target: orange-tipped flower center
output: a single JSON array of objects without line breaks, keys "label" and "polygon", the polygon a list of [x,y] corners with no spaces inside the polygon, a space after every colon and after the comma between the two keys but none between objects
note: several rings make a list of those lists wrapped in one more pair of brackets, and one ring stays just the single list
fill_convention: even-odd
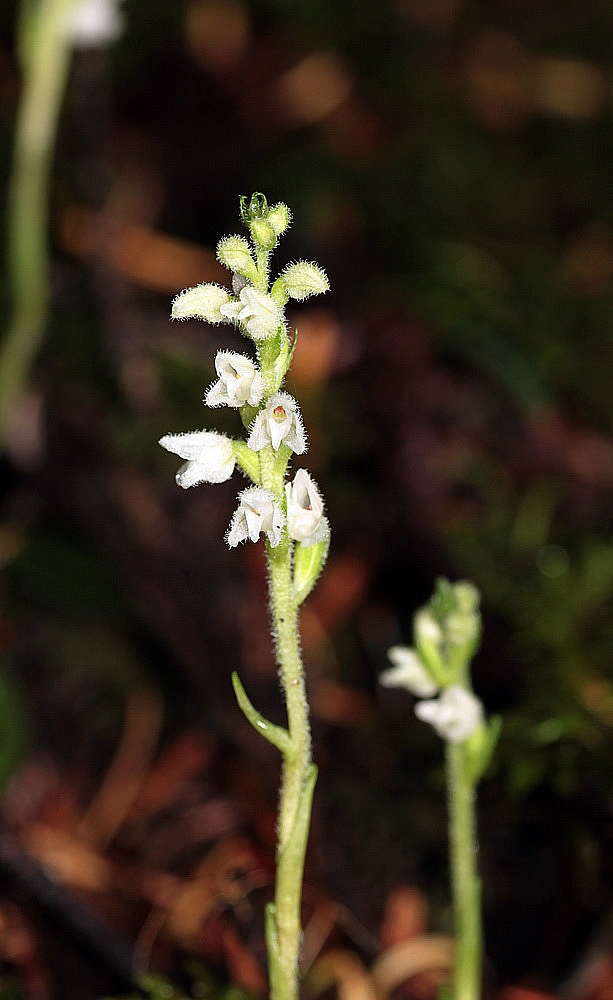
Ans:
[{"label": "orange-tipped flower center", "polygon": [[273,417],[276,421],[281,422],[286,419],[287,415],[285,408],[281,405],[279,405],[274,408],[272,413]]}]

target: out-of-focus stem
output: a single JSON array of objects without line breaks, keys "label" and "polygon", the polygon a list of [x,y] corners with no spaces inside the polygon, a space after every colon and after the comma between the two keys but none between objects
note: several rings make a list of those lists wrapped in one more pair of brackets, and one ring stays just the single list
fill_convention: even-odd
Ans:
[{"label": "out-of-focus stem", "polygon": [[481,914],[481,888],[477,868],[477,844],[475,814],[475,785],[470,775],[466,760],[466,747],[462,744],[449,741],[447,745],[447,779],[449,799],[450,850],[455,932],[455,953],[452,1000],[479,1000],[481,983],[482,939]]},{"label": "out-of-focus stem", "polygon": [[5,446],[10,411],[26,384],[32,362],[43,337],[49,305],[48,244],[48,203],[51,163],[58,121],[69,68],[71,46],[67,24],[76,0],[39,0],[35,7],[31,2],[24,4],[19,27],[18,45],[21,56],[23,79],[15,133],[12,170],[9,188],[7,237],[9,280],[12,312],[10,322],[0,348],[0,448]]}]

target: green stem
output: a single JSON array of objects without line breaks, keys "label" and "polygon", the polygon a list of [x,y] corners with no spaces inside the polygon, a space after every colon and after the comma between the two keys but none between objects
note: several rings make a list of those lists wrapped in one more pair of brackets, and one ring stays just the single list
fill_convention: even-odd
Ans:
[{"label": "green stem", "polygon": [[8,261],[10,288],[12,299],[12,317],[0,349],[0,447],[5,444],[10,410],[24,388],[32,362],[43,336],[48,310],[49,294],[47,228],[48,199],[52,156],[60,109],[68,73],[71,47],[66,25],[75,0],[39,0],[37,7],[24,6],[20,24],[20,49],[22,53],[23,87],[17,118],[8,206]]},{"label": "green stem", "polygon": [[[283,755],[278,827],[277,864],[273,921],[269,924],[269,940],[271,1000],[295,1000],[298,994],[298,977],[301,930],[300,910],[304,862],[310,822],[310,808],[316,773],[311,763],[310,727],[303,666],[299,643],[298,620],[298,604],[293,590],[292,575],[292,545],[286,534],[276,549],[267,547],[269,570],[270,604],[278,667],[286,703],[289,744]],[[273,492],[278,501],[283,503],[284,471],[275,460],[271,447],[261,452],[262,484]]]},{"label": "green stem", "polygon": [[456,946],[454,967],[453,1000],[478,1000],[481,988],[482,937],[481,918],[481,887],[477,869],[477,845],[475,811],[475,787],[468,770],[465,744],[448,741],[447,746],[447,779],[449,799],[450,827],[450,851]]}]

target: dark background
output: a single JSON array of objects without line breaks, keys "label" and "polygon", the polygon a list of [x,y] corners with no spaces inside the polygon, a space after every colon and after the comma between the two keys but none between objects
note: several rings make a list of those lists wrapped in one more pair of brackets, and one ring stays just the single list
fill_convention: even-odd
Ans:
[{"label": "dark background", "polygon": [[[76,52],[60,125],[50,204],[53,302],[49,329],[26,396],[14,413],[0,501],[3,822],[0,832],[0,955],[4,996],[91,997],[129,989],[131,955],[186,988],[263,990],[261,910],[271,891],[278,760],[250,729],[234,703],[228,675],[235,668],[263,714],[283,719],[266,618],[266,580],[261,545],[230,552],[223,541],[240,481],[182,491],[174,485],[175,460],[156,446],[160,435],[205,426],[237,434],[233,413],[202,410],[217,348],[246,349],[233,328],[168,322],[171,296],[192,283],[226,280],[213,255],[217,238],[238,231],[238,196],[260,190],[291,205],[295,222],[275,253],[275,269],[299,257],[318,261],[330,275],[332,292],[290,312],[301,334],[289,388],[300,400],[310,439],[308,467],[323,488],[333,532],[329,566],[303,613],[303,642],[312,702],[315,758],[320,767],[305,893],[306,938],[370,964],[382,949],[419,931],[450,932],[442,748],[432,732],[415,720],[409,695],[377,687],[389,645],[410,641],[412,613],[429,597],[436,576],[472,579],[483,593],[484,641],[475,663],[475,687],[490,711],[503,714],[503,736],[479,799],[489,992],[516,984],[575,997],[610,996],[609,929],[612,910],[613,538],[613,178],[611,84],[613,8],[607,1],[307,0],[294,5],[270,0],[125,0],[125,32],[111,50]],[[13,47],[15,9],[0,11],[0,157],[6,181],[20,84]],[[427,981],[416,981],[405,996],[433,996]]]}]

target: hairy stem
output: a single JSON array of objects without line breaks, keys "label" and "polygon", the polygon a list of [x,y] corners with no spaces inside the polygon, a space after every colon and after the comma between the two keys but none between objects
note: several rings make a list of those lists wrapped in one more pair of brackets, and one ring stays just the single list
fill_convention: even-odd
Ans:
[{"label": "hairy stem", "polygon": [[453,1000],[479,1000],[481,985],[482,936],[481,919],[481,888],[477,868],[477,845],[475,815],[475,788],[466,766],[466,752],[463,744],[447,742],[447,777],[450,819],[450,851],[456,946],[454,967]]},{"label": "hairy stem", "polygon": [[[295,1000],[298,994],[298,974],[301,933],[300,910],[304,861],[309,830],[311,801],[315,779],[315,770],[311,763],[310,727],[303,666],[299,644],[298,607],[292,584],[292,544],[286,534],[276,548],[267,547],[269,570],[270,604],[278,667],[286,703],[289,744],[283,756],[278,825],[277,865],[274,907],[268,930],[268,942],[272,1000]],[[284,503],[284,471],[278,467],[270,447],[261,452],[262,483],[275,494],[280,503]]]}]

